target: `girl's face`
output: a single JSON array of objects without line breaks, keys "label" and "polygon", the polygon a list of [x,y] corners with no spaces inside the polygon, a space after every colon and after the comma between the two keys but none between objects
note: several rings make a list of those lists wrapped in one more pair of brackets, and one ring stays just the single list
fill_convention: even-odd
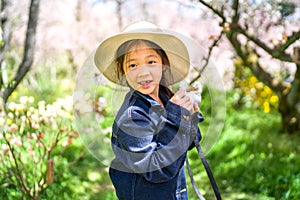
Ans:
[{"label": "girl's face", "polygon": [[134,89],[142,93],[150,96],[155,99],[159,98],[158,97],[159,91],[159,86],[162,76],[162,59],[160,55],[152,48],[148,46],[144,43],[140,43],[127,53],[124,60],[123,67],[128,84]]}]

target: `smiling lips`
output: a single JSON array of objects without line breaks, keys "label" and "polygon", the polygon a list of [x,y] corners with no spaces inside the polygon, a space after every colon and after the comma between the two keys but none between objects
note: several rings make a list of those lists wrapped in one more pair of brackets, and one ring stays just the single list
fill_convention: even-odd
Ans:
[{"label": "smiling lips", "polygon": [[141,81],[137,83],[140,84],[142,88],[146,89],[150,87],[150,84],[154,81],[150,80],[146,80],[148,81]]}]

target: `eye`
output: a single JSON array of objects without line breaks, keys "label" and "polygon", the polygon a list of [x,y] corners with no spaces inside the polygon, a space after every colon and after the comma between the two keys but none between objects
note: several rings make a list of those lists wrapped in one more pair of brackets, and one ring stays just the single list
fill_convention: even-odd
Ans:
[{"label": "eye", "polygon": [[127,67],[130,69],[137,67],[137,65],[135,64],[131,64]]},{"label": "eye", "polygon": [[149,61],[148,64],[156,64],[158,62],[154,61]]}]

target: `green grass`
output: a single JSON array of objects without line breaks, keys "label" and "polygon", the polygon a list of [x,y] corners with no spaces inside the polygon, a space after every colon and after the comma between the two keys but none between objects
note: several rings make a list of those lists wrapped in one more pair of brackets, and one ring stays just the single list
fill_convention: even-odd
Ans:
[{"label": "green grass", "polygon": [[[278,113],[274,113],[268,114],[258,110],[244,109],[239,111],[230,110],[227,115],[224,131],[211,152],[207,155],[207,159],[212,169],[224,199],[232,200],[237,199],[259,199],[263,200],[274,199],[300,199],[299,185],[300,179],[300,160],[299,156],[300,148],[299,144],[300,140],[300,135],[289,135],[282,133],[280,125],[280,117]],[[196,170],[202,165],[195,155],[195,150],[189,154],[192,159],[192,165],[195,171],[198,171],[197,178],[198,184],[206,195],[207,199],[211,199],[213,194],[203,168]],[[192,199],[195,195],[190,188]]]}]

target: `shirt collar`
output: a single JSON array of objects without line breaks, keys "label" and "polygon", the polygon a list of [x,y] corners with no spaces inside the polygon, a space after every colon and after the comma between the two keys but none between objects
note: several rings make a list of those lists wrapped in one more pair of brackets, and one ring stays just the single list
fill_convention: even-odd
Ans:
[{"label": "shirt collar", "polygon": [[[137,96],[138,97],[144,100],[149,103],[151,107],[156,106],[161,106],[158,102],[148,95],[143,94],[135,90],[131,89],[130,91],[131,95]],[[163,94],[160,94],[161,101],[162,101],[165,106],[166,104],[169,99],[166,95],[162,93]]]}]

